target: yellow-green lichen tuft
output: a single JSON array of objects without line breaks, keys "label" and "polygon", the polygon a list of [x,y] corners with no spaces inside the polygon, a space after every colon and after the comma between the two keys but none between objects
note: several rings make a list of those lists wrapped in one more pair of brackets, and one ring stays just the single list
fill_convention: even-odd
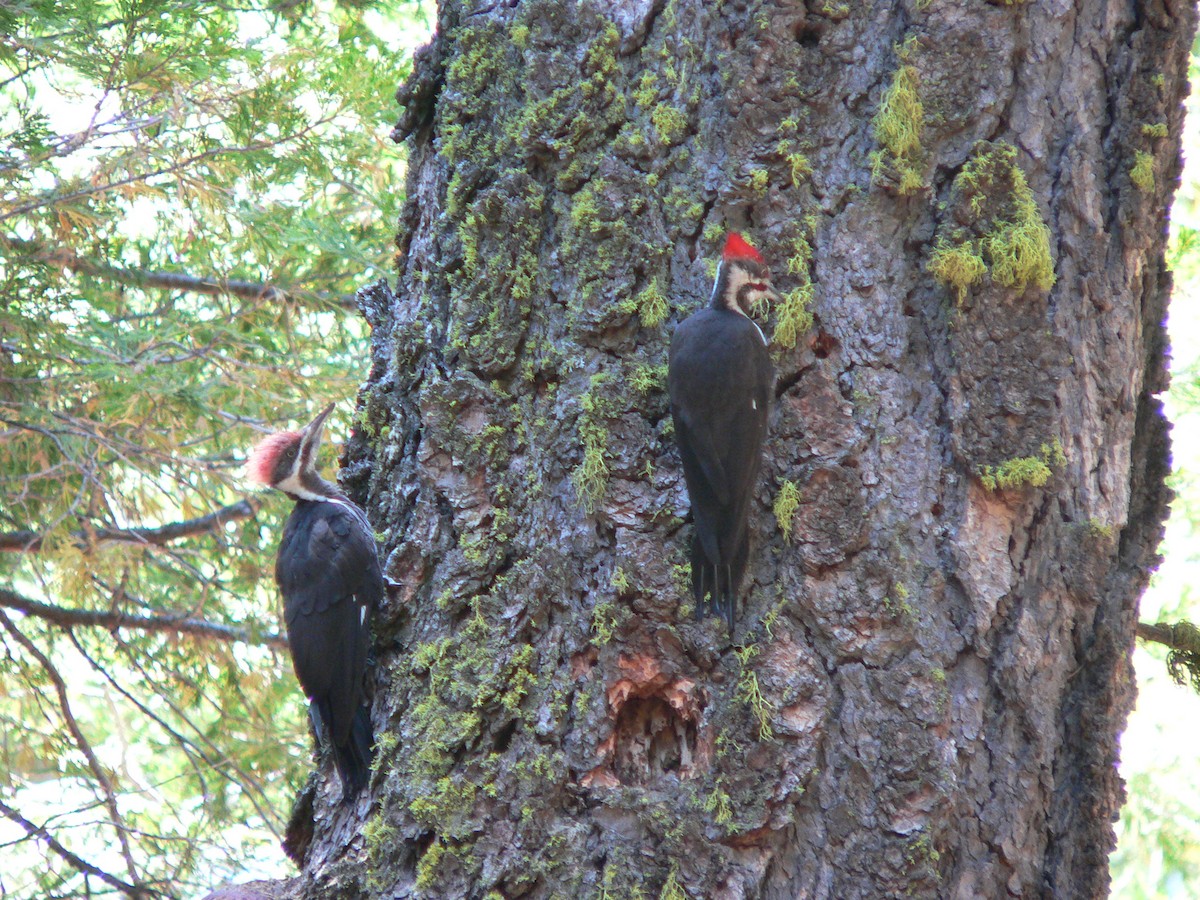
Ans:
[{"label": "yellow-green lichen tuft", "polygon": [[780,487],[773,505],[773,511],[785,542],[790,542],[794,516],[799,507],[800,495],[799,489],[793,481],[785,480]]},{"label": "yellow-green lichen tuft", "polygon": [[1032,191],[1018,161],[1016,148],[1009,144],[980,142],[952,185],[948,212],[939,230],[926,268],[939,282],[953,290],[957,304],[962,305],[971,287],[990,274],[994,284],[1022,291],[1031,284],[1047,292],[1056,281],[1050,245],[1051,232],[1043,221]]},{"label": "yellow-green lichen tuft", "polygon": [[666,363],[658,366],[641,363],[634,366],[629,378],[629,385],[638,393],[644,395],[657,391],[665,390],[668,371]]},{"label": "yellow-green lichen tuft", "polygon": [[981,484],[989,491],[1012,490],[1026,486],[1041,487],[1048,482],[1053,473],[1053,469],[1065,465],[1066,459],[1061,443],[1056,439],[1051,443],[1042,444],[1039,455],[1010,459],[996,466],[982,466],[978,472]]},{"label": "yellow-green lichen tuft", "polygon": [[659,900],[688,900],[687,895],[678,881],[678,866],[673,864],[665,882],[659,894]]},{"label": "yellow-green lichen tuft", "polygon": [[784,294],[783,302],[778,305],[776,325],[772,337],[772,343],[781,347],[795,347],[799,339],[814,323],[810,308],[813,298],[813,287],[810,282]]},{"label": "yellow-green lichen tuft", "polygon": [[733,812],[732,805],[729,795],[721,787],[715,787],[703,803],[704,811],[713,815],[715,823],[722,826],[729,825],[733,820]]},{"label": "yellow-green lichen tuft", "polygon": [[594,635],[590,642],[597,647],[601,647],[611,642],[619,626],[617,606],[610,601],[606,600],[597,604],[593,609],[592,622],[592,628]]},{"label": "yellow-green lichen tuft", "polygon": [[1166,138],[1168,135],[1168,126],[1162,122],[1152,124],[1148,123],[1142,125],[1141,130],[1143,135],[1153,138]]},{"label": "yellow-green lichen tuft", "polygon": [[987,267],[974,242],[970,241],[957,245],[939,237],[931,254],[927,269],[938,281],[954,290],[956,303],[961,305],[965,298],[969,287],[982,279],[987,271]]},{"label": "yellow-green lichen tuft", "polygon": [[1130,171],[1131,179],[1138,190],[1144,193],[1150,193],[1154,191],[1156,183],[1154,173],[1153,156],[1147,151],[1137,151],[1135,155],[1135,161]]},{"label": "yellow-green lichen tuft", "polygon": [[1011,221],[1002,222],[985,240],[984,247],[991,260],[992,279],[1002,285],[1022,290],[1030,283],[1047,292],[1056,281],[1049,243],[1051,233],[1042,220],[1035,201],[1019,168],[1014,174],[1016,217]]},{"label": "yellow-green lichen tuft", "polygon": [[602,373],[592,376],[590,387],[580,399],[582,411],[579,421],[579,430],[583,448],[583,459],[573,472],[571,478],[581,504],[589,515],[595,511],[605,492],[610,472],[607,460],[606,446],[608,435],[602,421],[612,413],[610,402],[602,396],[601,390],[610,377]]},{"label": "yellow-green lichen tuft", "polygon": [[659,278],[655,277],[650,282],[634,299],[634,304],[643,325],[648,328],[656,328],[664,322],[669,314],[669,307],[668,302],[663,292]]},{"label": "yellow-green lichen tuft", "polygon": [[667,145],[672,145],[678,142],[687,129],[688,121],[686,115],[680,110],[672,106],[663,103],[655,107],[651,115],[651,120],[655,127],[662,142]]},{"label": "yellow-green lichen tuft", "polygon": [[773,708],[762,693],[756,674],[750,664],[760,651],[755,645],[735,647],[734,652],[739,662],[741,670],[736,689],[737,696],[749,707],[756,721],[758,741],[773,740],[774,734],[771,722]]},{"label": "yellow-green lichen tuft", "polygon": [[[913,65],[901,65],[897,70],[891,83],[885,91],[873,121],[873,133],[881,149],[872,153],[872,177],[876,180],[882,175],[886,163],[893,165],[899,176],[899,194],[911,194],[923,187],[921,136],[924,123],[924,107],[919,95],[919,74]],[[902,58],[909,52],[907,43]]]}]

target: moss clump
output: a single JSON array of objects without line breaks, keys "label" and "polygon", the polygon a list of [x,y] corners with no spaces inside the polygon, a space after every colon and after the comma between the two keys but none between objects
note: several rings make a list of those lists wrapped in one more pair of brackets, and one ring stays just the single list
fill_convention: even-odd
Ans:
[{"label": "moss clump", "polygon": [[[919,74],[914,66],[906,64],[898,68],[891,83],[885,91],[873,121],[873,134],[882,149],[872,154],[872,178],[877,181],[883,173],[885,164],[890,163],[899,175],[898,193],[911,194],[922,188],[924,183],[922,153],[920,138],[924,123],[924,107],[919,95]],[[910,44],[900,51],[903,60],[910,51]]]},{"label": "moss clump", "polygon": [[521,706],[535,683],[536,649],[530,644],[515,643],[483,617],[481,607],[490,601],[483,596],[474,600],[475,614],[451,636],[418,645],[410,658],[411,675],[428,678],[428,691],[418,697],[407,715],[405,756],[398,760],[397,773],[405,785],[409,812],[421,826],[457,843],[472,839],[470,819],[481,785],[490,785],[495,773],[485,769],[498,764],[491,760],[477,777],[452,777],[461,748],[471,745],[493,721],[521,720]]},{"label": "moss clump", "polygon": [[757,647],[751,645],[733,649],[741,668],[736,690],[738,698],[750,708],[757,725],[757,737],[759,741],[771,740],[774,736],[771,720],[773,709],[761,691],[756,674],[750,665],[759,652]]},{"label": "moss clump", "polygon": [[384,811],[380,810],[369,817],[363,827],[363,834],[366,842],[367,860],[367,882],[369,889],[379,893],[387,886],[386,877],[389,871],[388,862],[399,844],[397,830],[389,821]]},{"label": "moss clump", "polygon": [[633,298],[633,306],[637,310],[643,326],[650,328],[656,328],[664,322],[669,314],[669,305],[666,297],[663,292],[659,277],[654,277],[644,289]]},{"label": "moss clump", "polygon": [[601,393],[603,387],[609,380],[609,376],[602,372],[592,376],[590,387],[580,399],[582,411],[579,422],[579,430],[583,448],[583,459],[573,472],[571,478],[581,503],[588,514],[594,513],[605,493],[610,472],[608,465],[606,447],[608,436],[603,420],[612,414],[611,403]]},{"label": "moss clump", "polygon": [[659,894],[659,900],[688,900],[687,895],[677,880],[678,866],[672,865],[667,878]]},{"label": "moss clump", "polygon": [[1143,135],[1153,138],[1166,138],[1168,135],[1168,127],[1165,123],[1143,124],[1141,130]]},{"label": "moss clump", "polygon": [[616,604],[609,600],[605,600],[596,604],[593,610],[591,623],[594,636],[590,642],[598,648],[606,645],[611,642],[622,622],[621,610]]},{"label": "moss clump", "polygon": [[799,339],[814,323],[810,308],[813,298],[813,285],[809,283],[785,293],[783,301],[777,308],[776,326],[772,335],[772,343],[782,347],[795,347]]},{"label": "moss clump", "polygon": [[1135,155],[1135,161],[1130,171],[1130,178],[1141,193],[1150,193],[1154,191],[1156,183],[1154,174],[1153,157],[1148,151],[1137,151]]},{"label": "moss clump", "polygon": [[665,391],[668,372],[667,364],[653,365],[639,363],[634,366],[629,378],[629,384],[637,393],[644,395],[659,391]]},{"label": "moss clump", "polygon": [[793,253],[787,259],[787,272],[798,280],[798,286],[784,294],[782,302],[778,304],[776,311],[776,323],[771,339],[772,344],[782,349],[794,348],[801,337],[813,324],[811,306],[814,299],[814,289],[809,269],[813,253],[812,244],[817,225],[817,216],[809,215],[800,220],[795,227],[803,229],[791,239]]},{"label": "moss clump", "polygon": [[953,289],[957,304],[962,304],[970,288],[988,274],[996,284],[1022,291],[1031,284],[1047,292],[1056,281],[1050,247],[1050,231],[1042,220],[1034,195],[1018,162],[1016,148],[1009,144],[980,142],[952,185],[947,215],[939,227],[927,269],[939,282]]},{"label": "moss clump", "polygon": [[1023,290],[1030,282],[1043,291],[1049,291],[1056,279],[1049,246],[1050,233],[1047,226],[1043,223],[1035,201],[1019,168],[1014,173],[1017,195],[1015,200],[1016,214],[1013,220],[1003,222],[985,239],[984,248],[991,260],[991,273],[993,280],[1003,285]]},{"label": "moss clump", "polygon": [[655,107],[651,115],[651,120],[656,129],[663,144],[669,146],[679,142],[687,129],[688,123],[686,115],[680,110],[664,103]]},{"label": "moss clump", "polygon": [[1010,490],[1027,486],[1040,487],[1046,484],[1052,475],[1052,470],[1065,465],[1066,459],[1060,442],[1056,439],[1051,443],[1042,444],[1039,455],[1010,459],[996,466],[982,466],[978,472],[981,484],[989,491]]},{"label": "moss clump", "polygon": [[785,480],[780,487],[773,505],[773,511],[785,542],[790,542],[794,516],[799,506],[800,496],[799,489],[793,481]]},{"label": "moss clump", "polygon": [[975,242],[968,241],[956,246],[944,238],[938,238],[927,266],[928,271],[940,282],[952,288],[955,293],[956,303],[961,305],[965,298],[969,287],[982,279],[987,272],[987,267]]},{"label": "moss clump", "polygon": [[440,838],[430,845],[418,862],[416,876],[416,885],[418,889],[426,891],[433,887],[436,882],[437,872],[446,851],[445,846]]}]

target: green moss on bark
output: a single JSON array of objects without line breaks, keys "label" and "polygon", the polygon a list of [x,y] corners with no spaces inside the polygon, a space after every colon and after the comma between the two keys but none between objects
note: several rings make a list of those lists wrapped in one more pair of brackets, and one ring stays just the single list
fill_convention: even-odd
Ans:
[{"label": "green moss on bark", "polygon": [[971,288],[989,275],[994,284],[1023,291],[1030,285],[1047,292],[1056,281],[1050,246],[1050,231],[1043,221],[1036,201],[1018,161],[1016,148],[1009,144],[980,142],[952,185],[946,216],[939,226],[927,268],[934,277],[953,291],[957,303],[962,305]]}]

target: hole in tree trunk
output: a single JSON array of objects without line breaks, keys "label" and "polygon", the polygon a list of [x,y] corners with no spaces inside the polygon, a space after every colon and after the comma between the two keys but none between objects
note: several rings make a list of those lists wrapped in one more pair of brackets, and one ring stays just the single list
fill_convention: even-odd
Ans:
[{"label": "hole in tree trunk", "polygon": [[616,722],[614,748],[614,768],[617,778],[625,785],[643,785],[653,783],[669,773],[685,775],[692,767],[696,744],[696,729],[694,723],[686,720],[661,697],[630,698],[621,709]]}]

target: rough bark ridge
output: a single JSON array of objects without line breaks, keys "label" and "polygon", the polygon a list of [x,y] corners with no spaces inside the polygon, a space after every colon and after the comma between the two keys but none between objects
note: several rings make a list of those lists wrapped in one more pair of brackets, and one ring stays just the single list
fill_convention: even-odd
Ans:
[{"label": "rough bark ridge", "polygon": [[[1166,427],[1154,394],[1164,388],[1164,210],[1174,184],[1192,6],[1181,2],[1050,1],[1012,6],[967,0],[898,3],[523,2],[446,2],[436,41],[419,56],[398,133],[411,148],[408,203],[398,243],[399,287],[363,291],[375,356],[344,478],[383,534],[394,591],[378,622],[375,721],[381,749],[370,801],[349,812],[318,796],[306,870],[307,897],[990,897],[1103,895],[1121,786],[1112,765],[1134,689],[1130,664],[1135,612],[1165,516]],[[686,607],[686,499],[666,413],[664,365],[671,326],[705,300],[720,239],[728,227],[745,230],[794,294],[773,316],[779,378],[754,529],[750,589],[732,637],[714,619],[695,625]],[[809,295],[816,325],[796,341]]]}]

